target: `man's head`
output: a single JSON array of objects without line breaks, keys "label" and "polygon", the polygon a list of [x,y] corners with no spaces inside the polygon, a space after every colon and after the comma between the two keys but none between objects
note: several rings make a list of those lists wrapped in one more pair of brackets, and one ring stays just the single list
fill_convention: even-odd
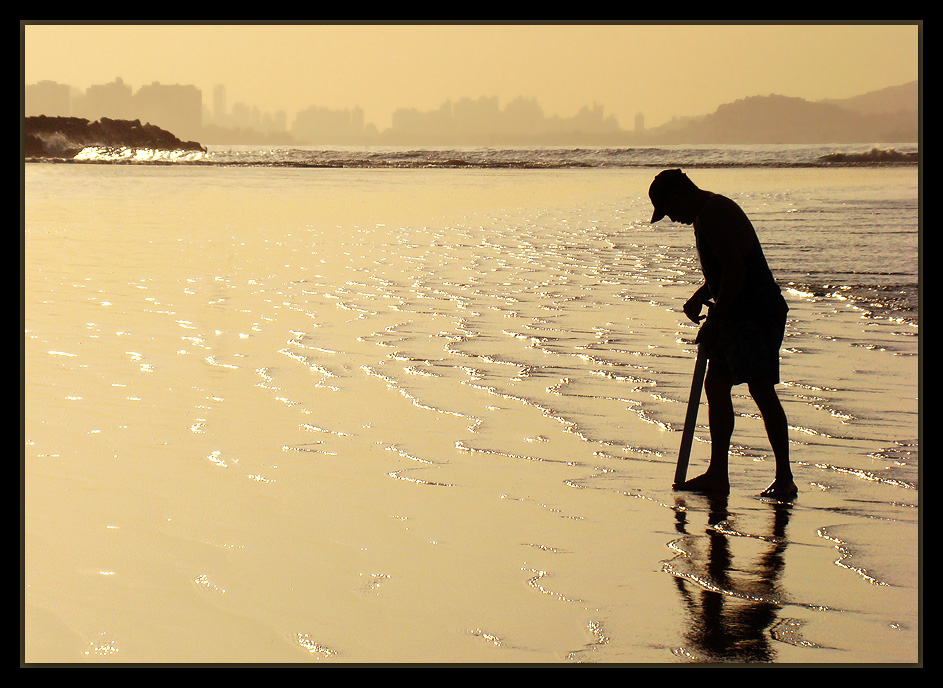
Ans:
[{"label": "man's head", "polygon": [[688,219],[686,209],[690,200],[699,189],[680,169],[671,169],[660,172],[651,183],[649,190],[649,196],[654,207],[651,223],[657,222],[667,215],[673,220],[690,224],[694,218]]}]

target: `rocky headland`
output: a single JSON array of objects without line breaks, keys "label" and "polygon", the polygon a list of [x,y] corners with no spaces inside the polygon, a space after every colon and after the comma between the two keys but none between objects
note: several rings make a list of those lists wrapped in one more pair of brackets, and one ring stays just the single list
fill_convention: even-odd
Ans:
[{"label": "rocky headland", "polygon": [[68,159],[73,158],[86,147],[95,146],[119,148],[135,148],[159,150],[206,151],[205,147],[194,141],[183,141],[164,129],[148,123],[143,124],[138,120],[120,120],[105,118],[95,121],[74,117],[51,117],[40,115],[25,118],[24,133],[24,154],[26,158],[55,158]]}]

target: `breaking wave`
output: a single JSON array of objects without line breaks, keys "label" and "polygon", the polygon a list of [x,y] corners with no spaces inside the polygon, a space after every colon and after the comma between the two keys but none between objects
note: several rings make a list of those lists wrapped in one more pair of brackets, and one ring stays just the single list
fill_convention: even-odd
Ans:
[{"label": "breaking wave", "polygon": [[117,147],[87,147],[73,157],[54,158],[58,162],[107,163],[171,163],[224,166],[255,166],[305,168],[382,168],[505,169],[628,168],[673,166],[696,167],[756,167],[905,166],[919,164],[919,154],[916,143],[880,149],[869,144],[857,146],[822,145],[742,146],[544,147],[432,147],[428,148],[368,147],[209,146],[207,151],[172,151]]}]

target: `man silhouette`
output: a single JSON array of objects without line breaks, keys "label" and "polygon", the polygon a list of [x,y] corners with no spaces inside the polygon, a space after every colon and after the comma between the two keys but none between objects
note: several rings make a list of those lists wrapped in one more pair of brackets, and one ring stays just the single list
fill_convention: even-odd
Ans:
[{"label": "man silhouette", "polygon": [[[710,465],[704,474],[673,486],[678,490],[711,493],[729,493],[728,461],[729,447],[734,427],[734,413],[731,395],[733,385],[745,383],[760,411],[775,457],[775,479],[761,495],[781,500],[793,499],[797,493],[789,462],[788,428],[786,416],[775,389],[779,379],[779,352],[783,339],[788,307],[773,277],[752,224],[741,208],[731,199],[699,188],[679,169],[660,171],[651,184],[649,193],[654,209],[651,222],[656,223],[667,215],[672,221],[693,225],[696,245],[705,282],[683,306],[684,314],[695,323],[703,321],[695,342],[708,350],[708,369],[705,380],[711,443]],[[710,306],[706,317],[700,314],[704,305]]]}]

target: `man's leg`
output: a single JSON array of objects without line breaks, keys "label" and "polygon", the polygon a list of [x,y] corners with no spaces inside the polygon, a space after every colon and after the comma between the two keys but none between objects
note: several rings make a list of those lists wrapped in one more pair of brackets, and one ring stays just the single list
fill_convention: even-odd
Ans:
[{"label": "man's leg", "polygon": [[775,480],[762,495],[780,498],[792,498],[798,493],[794,482],[789,461],[788,424],[786,416],[773,384],[753,382],[749,386],[749,390],[761,413],[775,458]]},{"label": "man's leg", "polygon": [[705,473],[679,485],[675,485],[676,489],[690,491],[724,493],[729,492],[728,459],[729,447],[734,427],[734,412],[731,396],[732,384],[728,376],[709,367],[705,380],[705,388],[708,404],[708,416],[711,440],[711,455],[709,467]]},{"label": "man's leg", "polygon": [[709,370],[705,380],[705,391],[708,403],[708,414],[711,442],[711,457],[708,472],[717,478],[729,483],[728,474],[728,468],[729,448],[735,424],[735,417],[732,400],[732,383],[729,378],[722,374]]}]

